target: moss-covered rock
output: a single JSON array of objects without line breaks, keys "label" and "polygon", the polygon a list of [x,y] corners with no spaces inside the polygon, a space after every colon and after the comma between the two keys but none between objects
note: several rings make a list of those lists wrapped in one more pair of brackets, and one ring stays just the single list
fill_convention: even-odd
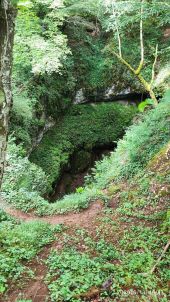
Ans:
[{"label": "moss-covered rock", "polygon": [[130,125],[136,111],[134,107],[111,103],[102,103],[104,104],[92,105],[74,105],[52,130],[47,133],[38,147],[31,155],[30,159],[44,170],[48,176],[51,184],[61,176],[61,172],[65,166],[68,166],[72,156],[79,150],[87,150],[82,152],[78,152],[78,156],[76,156],[74,167],[74,170],[81,170],[90,163],[90,153],[94,147],[108,144],[118,140],[124,133],[126,128]]}]

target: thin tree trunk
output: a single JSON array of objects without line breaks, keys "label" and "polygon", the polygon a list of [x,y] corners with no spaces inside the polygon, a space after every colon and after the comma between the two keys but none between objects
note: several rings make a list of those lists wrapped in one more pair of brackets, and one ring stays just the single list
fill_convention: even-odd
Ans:
[{"label": "thin tree trunk", "polygon": [[154,92],[152,88],[151,84],[146,81],[141,74],[142,73],[139,73],[138,69],[136,70],[122,57],[120,57],[120,55],[114,51],[112,49],[112,53],[117,57],[119,61],[127,67],[134,75],[142,85],[144,88],[146,92],[148,92],[152,100],[153,100],[155,108],[158,104],[158,102]]},{"label": "thin tree trunk", "polygon": [[141,55],[141,59],[139,65],[137,69],[134,69],[133,66],[123,58],[122,53],[121,38],[118,24],[117,19],[114,8],[114,4],[112,4],[113,14],[115,18],[116,28],[118,41],[119,49],[119,53],[115,52],[114,50],[112,51],[114,55],[118,58],[120,62],[126,66],[134,75],[140,83],[144,87],[145,91],[149,93],[150,96],[153,101],[153,105],[156,107],[158,104],[158,102],[155,94],[152,88],[153,80],[154,82],[155,72],[155,66],[157,61],[158,49],[158,45],[156,46],[155,59],[153,65],[152,72],[152,76],[151,81],[150,83],[145,80],[141,73],[144,63],[144,50],[143,31],[143,10],[144,0],[141,0],[141,11],[140,30],[140,35]]},{"label": "thin tree trunk", "polygon": [[0,0],[0,188],[1,188],[3,176],[5,165],[6,149],[7,145],[8,129],[8,124],[10,111],[12,104],[11,79],[12,57],[13,42],[14,34],[14,24],[16,13],[16,11],[11,4],[10,0]]},{"label": "thin tree trunk", "polygon": [[145,89],[149,94],[154,103],[155,108],[158,104],[158,101],[152,88],[151,84],[150,84],[145,80],[141,74],[136,74],[136,71],[135,74],[136,75],[138,79],[141,83]]}]

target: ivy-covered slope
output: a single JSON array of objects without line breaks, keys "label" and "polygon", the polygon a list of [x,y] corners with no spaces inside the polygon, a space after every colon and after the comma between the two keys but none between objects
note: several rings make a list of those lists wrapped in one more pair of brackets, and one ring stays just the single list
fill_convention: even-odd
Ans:
[{"label": "ivy-covered slope", "polygon": [[[46,265],[46,269],[41,273],[41,282],[47,287],[46,294],[50,296],[51,302],[57,300],[74,302],[93,301],[99,298],[102,302],[107,301],[147,302],[146,301],[168,302],[169,282],[169,253],[165,249],[169,239],[170,213],[168,209],[170,198],[170,172],[169,168],[170,162],[170,99],[168,94],[157,108],[145,113],[142,120],[131,126],[113,154],[99,163],[94,171],[94,177],[88,185],[81,192],[69,195],[52,205],[42,199],[38,199],[36,194],[30,194],[29,198],[21,200],[24,195],[24,191],[17,191],[12,201],[15,206],[27,211],[34,209],[40,214],[50,214],[58,212],[64,212],[86,208],[93,199],[102,198],[105,202],[105,207],[100,208],[95,220],[89,215],[83,229],[75,222],[75,229],[72,224],[68,229],[58,225],[53,229],[46,225],[37,222],[19,225],[7,220],[9,219],[4,213],[0,213],[1,245],[0,269],[1,273],[0,284],[0,292],[3,298],[9,280],[15,284],[15,280],[20,278],[27,260],[32,259],[44,244],[54,241],[51,247],[45,249],[45,254],[40,254],[38,258],[40,263],[45,260],[41,266]],[[30,293],[17,288],[17,292],[23,293],[23,297],[30,297]],[[24,273],[22,279],[26,280],[29,289],[28,277]],[[35,285],[40,276],[35,272]],[[39,174],[41,170],[34,169],[34,175]],[[53,232],[58,230],[59,234],[53,236]],[[37,187],[34,181],[33,190]],[[6,297],[11,296],[8,291]],[[26,175],[30,177],[28,171]]]},{"label": "ivy-covered slope", "polygon": [[129,107],[118,104],[107,104],[103,103],[98,105],[74,105],[61,120],[60,119],[56,126],[45,135],[42,141],[35,151],[31,155],[30,160],[42,168],[50,178],[50,182],[51,184],[59,178],[63,166],[69,164],[70,157],[75,151],[82,150],[90,151],[95,147],[115,142],[124,135],[125,129],[129,126],[136,111],[134,107]]},{"label": "ivy-covered slope", "polygon": [[[39,215],[58,213],[62,213],[87,208],[91,201],[100,198],[106,201],[108,200],[108,188],[111,195],[118,191],[122,190],[122,186],[125,181],[131,192],[131,184],[137,186],[138,192],[134,193],[133,199],[135,200],[135,194],[142,196],[145,203],[149,202],[145,198],[145,192],[153,201],[158,199],[156,193],[151,194],[151,185],[158,179],[163,184],[168,182],[169,173],[164,173],[158,175],[147,168],[149,162],[168,144],[170,137],[170,111],[169,92],[156,109],[150,110],[140,117],[140,121],[136,121],[127,131],[123,139],[119,141],[117,149],[109,156],[105,157],[102,161],[97,163],[93,171],[92,177],[81,191],[73,194],[67,195],[56,203],[50,204],[40,196],[45,192],[42,189],[41,179],[43,179],[43,188],[48,189],[47,180],[43,171],[35,165],[31,164],[26,161],[24,167],[11,156],[9,165],[6,171],[3,188],[5,197],[18,208],[28,211],[34,209]],[[106,133],[106,137],[109,137],[109,128],[110,130],[110,135],[114,135],[112,128],[108,123],[108,129],[102,126],[98,128],[98,132],[88,132],[86,127],[90,125],[86,114],[84,128],[78,128],[77,123],[75,128],[66,128],[64,132],[62,127],[54,130],[57,132],[50,131],[43,140],[38,151],[40,163],[49,169],[50,182],[55,179],[50,173],[54,166],[53,162],[54,160],[56,172],[55,177],[57,176],[61,155],[66,155],[65,159],[69,160],[69,155],[68,151],[73,152],[72,139],[76,140],[76,148],[82,142],[80,133],[84,134],[83,139],[87,138],[82,145],[89,148],[89,133],[92,139],[90,147],[99,142],[97,139],[101,139],[100,135]],[[49,135],[57,133],[53,138],[65,138],[64,143],[58,148],[57,140],[50,140]],[[128,193],[124,193],[125,198],[128,202],[127,207],[130,207]],[[74,120],[79,117],[82,123],[84,116],[74,115]],[[27,165],[30,165],[32,173],[28,173]],[[18,181],[15,180],[16,170],[17,166]],[[70,143],[66,139],[69,132],[70,134]],[[9,191],[10,186],[13,182],[13,189]],[[115,136],[110,136],[112,142]],[[92,128],[94,131],[93,124],[90,124]],[[36,183],[38,180],[38,190]],[[95,110],[92,106],[91,110]]]},{"label": "ivy-covered slope", "polygon": [[[146,200],[146,196],[149,196],[150,202],[156,205],[160,200],[157,196],[157,192],[152,191],[152,184],[158,181],[164,186],[169,182],[169,172],[160,173],[152,172],[148,167],[148,163],[165,147],[166,149],[170,139],[170,97],[168,92],[167,94],[157,108],[150,111],[144,114],[143,118],[128,129],[123,139],[119,141],[117,149],[109,156],[105,157],[101,162],[97,162],[96,166],[93,171],[93,175],[86,185],[83,191],[65,196],[64,198],[48,207],[49,213],[58,212],[64,212],[88,207],[90,201],[100,198],[106,201],[118,191],[123,191],[124,185],[126,186],[124,197],[123,202],[128,201],[127,207],[133,208],[131,201],[134,200],[134,202],[140,199],[144,201],[139,202],[139,208],[143,205],[148,205],[148,197]],[[137,187],[137,190],[132,190],[133,186]],[[125,211],[127,210],[125,205]]]},{"label": "ivy-covered slope", "polygon": [[128,130],[122,140],[119,141],[116,151],[108,158],[104,158],[102,162],[97,163],[94,178],[98,184],[102,185],[106,185],[110,180],[118,180],[124,178],[130,178],[136,175],[145,169],[149,161],[153,158],[156,153],[160,151],[163,146],[167,144],[170,138],[170,94],[169,89],[164,97],[156,108],[147,112],[142,116],[141,115],[142,120],[136,121],[133,125],[128,128]]}]

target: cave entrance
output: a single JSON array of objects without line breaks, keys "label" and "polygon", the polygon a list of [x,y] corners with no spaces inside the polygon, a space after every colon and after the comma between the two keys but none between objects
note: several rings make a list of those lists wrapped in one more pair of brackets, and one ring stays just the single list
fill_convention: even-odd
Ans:
[{"label": "cave entrance", "polygon": [[91,174],[92,170],[92,169],[95,165],[96,161],[98,161],[102,159],[104,155],[109,155],[111,151],[113,151],[117,144],[113,143],[103,145],[94,147],[93,149],[89,151],[89,150],[82,149],[75,152],[74,153],[71,157],[69,163],[66,168],[65,166],[62,173],[62,174],[60,178],[57,182],[53,183],[53,191],[49,196],[49,198],[48,198],[50,202],[54,202],[58,199],[62,198],[65,195],[75,192],[77,188],[84,186],[86,176]]}]

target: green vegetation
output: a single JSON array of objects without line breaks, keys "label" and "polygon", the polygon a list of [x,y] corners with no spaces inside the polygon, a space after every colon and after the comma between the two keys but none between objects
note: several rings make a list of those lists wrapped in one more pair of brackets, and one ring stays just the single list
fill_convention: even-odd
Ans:
[{"label": "green vegetation", "polygon": [[30,277],[32,274],[32,272],[26,268],[26,263],[35,257],[38,252],[42,249],[42,247],[52,242],[54,238],[54,233],[52,229],[49,225],[38,222],[20,223],[16,221],[8,216],[0,209],[0,295],[5,292],[8,286],[8,281],[15,281],[25,273],[27,273]]},{"label": "green vegetation", "polygon": [[[14,49],[13,85],[14,97],[14,104],[10,129],[10,133],[14,132],[18,142],[23,142],[25,147],[28,151],[34,140],[49,118],[57,119],[62,117],[66,110],[71,104],[76,92],[82,88],[86,99],[101,100],[108,88],[114,87],[113,96],[125,90],[140,92],[145,92],[144,88],[113,54],[112,50],[117,51],[117,32],[115,28],[114,14],[110,5],[112,1],[105,2],[91,0],[85,1],[78,0],[74,1],[66,0],[54,4],[51,0],[43,2],[36,0],[25,5],[21,3],[16,21],[16,31]],[[143,29],[145,62],[141,74],[149,83],[151,76],[155,53],[155,47],[158,43],[158,62],[155,67],[156,76],[152,86],[156,95],[162,95],[168,87],[169,75],[169,41],[164,36],[169,20],[169,5],[166,1],[162,2],[157,0],[150,3],[144,1]],[[114,8],[122,40],[122,50],[123,56],[135,69],[140,59],[139,42],[140,2],[131,0],[126,8],[123,3],[125,1],[117,1]],[[29,110],[25,108],[29,102]],[[23,117],[24,111],[28,115]]]},{"label": "green vegetation", "polygon": [[108,145],[113,142],[118,140],[118,138],[122,136],[126,128],[130,123],[136,111],[133,107],[127,107],[117,104],[103,104],[96,105],[74,105],[62,119],[57,124],[53,129],[46,134],[36,150],[31,155],[30,160],[42,168],[50,178],[50,185],[59,178],[62,170],[62,167],[68,165],[70,157],[75,151],[83,150],[91,152],[93,148],[97,146]]},{"label": "green vegetation", "polygon": [[[98,105],[74,105],[62,119],[55,128],[47,133],[38,147],[31,155],[31,158],[36,164],[31,163],[25,155],[25,150],[20,146],[16,146],[13,141],[9,144],[8,153],[8,166],[6,170],[2,189],[6,199],[17,207],[25,211],[35,209],[38,214],[58,212],[65,212],[69,210],[75,210],[87,207],[91,199],[95,199],[103,194],[99,190],[93,189],[89,189],[75,195],[67,196],[61,201],[62,204],[58,203],[51,205],[41,197],[46,193],[50,191],[50,187],[54,181],[58,179],[61,174],[64,165],[69,165],[70,156],[76,151],[84,149],[83,156],[87,150],[88,155],[94,147],[111,143],[118,140],[119,137],[123,135],[125,129],[130,123],[136,111],[133,107],[127,107],[116,104],[102,104]],[[87,156],[78,159],[78,166],[83,165],[83,162],[87,160]]]},{"label": "green vegetation", "polygon": [[[167,302],[169,273],[168,269],[169,253],[165,254],[158,264],[154,272],[150,272],[168,241],[169,219],[168,205],[169,201],[169,168],[169,159],[167,155],[169,151],[169,118],[170,114],[169,101],[169,93],[167,93],[163,100],[156,109],[147,112],[143,115],[138,117],[139,119],[126,133],[124,137],[118,144],[118,148],[110,156],[103,159],[94,170],[94,176],[88,180],[89,184],[74,194],[68,195],[58,202],[51,205],[44,201],[36,206],[36,211],[42,214],[67,211],[86,208],[92,200],[99,198],[106,201],[106,207],[96,219],[96,225],[92,224],[93,230],[57,228],[58,236],[54,242],[54,248],[45,262],[48,268],[44,281],[48,285],[51,301],[65,301],[78,302],[100,297],[101,301],[121,301],[125,300],[131,302],[154,300]],[[33,249],[32,256],[42,246],[40,241],[34,247],[34,239],[31,234]],[[19,257],[29,259],[30,251],[24,250],[19,252]],[[27,224],[16,227],[20,235],[28,228]],[[134,150],[140,150],[140,156],[136,157]],[[44,229],[41,224],[39,231],[44,233]],[[17,272],[12,273],[12,277],[18,277]],[[7,220],[6,216],[3,212],[2,220]],[[12,237],[16,228],[12,227]],[[5,290],[5,284],[3,280],[2,289]],[[117,201],[112,207],[112,200]],[[34,222],[29,226],[34,229]],[[5,234],[10,232],[5,227]],[[26,205],[31,208],[31,202]],[[60,247],[57,251],[55,245]],[[18,207],[24,207],[22,203]],[[101,191],[104,186],[106,190]],[[49,237],[45,235],[46,241]],[[24,152],[21,148],[20,153]]]},{"label": "green vegetation", "polygon": [[[50,256],[48,260],[49,268],[49,274],[47,277],[48,282],[50,283],[49,288],[50,288],[52,301],[56,301],[57,299],[60,301],[66,300],[71,301],[81,301],[81,296],[83,299],[83,293],[87,293],[88,290],[93,286],[99,287],[105,280],[107,278],[108,274],[112,272],[111,268],[107,267],[107,265],[103,265],[102,261],[98,261],[96,258],[92,259],[86,254],[78,252],[69,248],[69,250],[64,251],[60,254],[54,251]],[[63,271],[62,275],[54,281],[51,281],[62,271]],[[61,283],[63,285],[61,288]]]},{"label": "green vegetation", "polygon": [[153,157],[169,140],[170,127],[169,116],[170,115],[169,90],[162,101],[156,109],[149,112],[143,116],[142,115],[142,120],[138,122],[129,128],[124,137],[123,140],[119,140],[116,152],[112,153],[109,159],[105,158],[101,163],[97,163],[94,178],[98,184],[103,186],[107,183],[112,180],[117,180],[123,177],[129,178],[137,173],[142,171],[146,167],[148,163]]},{"label": "green vegetation", "polygon": [[[119,141],[117,149],[109,156],[104,158],[101,162],[97,162],[96,166],[93,170],[93,175],[87,179],[87,184],[83,190],[78,191],[74,194],[67,195],[56,203],[50,204],[40,196],[48,190],[48,185],[44,172],[28,162],[31,168],[29,175],[27,172],[27,165],[24,171],[24,164],[18,162],[19,168],[21,175],[14,183],[14,189],[9,191],[12,177],[10,165],[7,170],[4,185],[4,190],[6,198],[18,208],[27,211],[34,209],[40,215],[57,213],[63,213],[74,210],[86,209],[91,201],[100,198],[107,203],[108,199],[107,195],[102,190],[110,183],[115,182],[116,188],[116,193],[119,182],[125,178],[132,182],[134,176],[135,182],[139,185],[138,191],[142,193],[149,194],[150,186],[148,185],[155,176],[147,170],[148,163],[159,151],[163,147],[169,142],[169,133],[170,129],[169,118],[170,113],[169,94],[168,92],[156,109],[150,111],[145,114],[142,119],[132,126],[126,133],[123,140]],[[91,143],[97,143],[97,138],[101,142],[101,138],[105,138],[104,133],[106,133],[106,139],[109,131],[105,132],[102,121],[102,127],[96,131],[97,127],[94,122],[91,126],[96,135],[86,131],[85,125],[88,125],[89,115],[80,115],[82,127],[77,128],[77,115],[69,116],[74,123],[68,123],[68,118],[65,119],[66,126],[71,124],[74,128],[67,126],[65,133],[62,122],[55,130],[49,132],[44,138],[37,152],[37,160],[51,172],[50,176],[54,177],[50,183],[56,179],[59,166],[63,162],[67,163],[69,158],[69,152],[73,152],[75,147],[82,143],[83,135],[87,139],[86,144],[90,143],[88,135],[92,135],[93,140]],[[128,201],[129,197],[127,193],[126,198],[128,202],[123,204],[124,211],[132,211],[134,207],[138,205],[138,200],[135,201],[135,205]],[[54,142],[59,142],[59,137],[64,138],[60,145]],[[71,142],[65,141],[69,132]],[[115,195],[110,193],[110,189],[108,189],[108,195]],[[96,110],[92,106],[92,109],[96,115]],[[168,175],[165,175],[164,180],[168,179]],[[81,137],[76,133],[81,131]],[[67,153],[61,152],[68,149]],[[104,108],[101,104],[98,108]],[[112,131],[111,127],[111,135],[115,135]],[[156,200],[156,198],[153,193],[153,199]],[[108,120],[105,115],[104,121]],[[110,129],[110,122],[107,127]],[[40,187],[39,181],[43,185]],[[78,137],[77,141],[73,140]],[[54,166],[50,167],[49,163]],[[114,115],[114,110],[111,116]],[[95,121],[98,121],[95,116]],[[145,183],[146,185],[146,193],[145,190]],[[147,198],[145,202],[147,205]],[[94,124],[96,128],[93,128]]]},{"label": "green vegetation", "polygon": [[[168,302],[169,283],[170,243],[169,238],[170,216],[169,204],[170,198],[170,137],[169,40],[170,34],[169,1],[153,0],[114,0],[48,0],[14,1],[18,12],[15,22],[15,35],[13,53],[12,89],[13,97],[13,105],[10,112],[11,87],[9,67],[6,71],[3,64],[10,65],[4,56],[8,55],[10,38],[3,30],[12,32],[12,6],[8,11],[8,1],[3,0],[0,6],[0,84],[0,117],[3,128],[8,130],[8,119],[10,113],[9,138],[6,151],[7,131],[1,131],[0,141],[0,178],[4,174],[0,200],[0,302],[32,302],[36,301],[51,302]],[[122,104],[114,101],[119,94],[124,95],[135,92],[136,97]],[[73,193],[67,195],[67,177]],[[64,196],[56,200],[56,196]],[[4,18],[7,22],[5,27]]]},{"label": "green vegetation", "polygon": [[21,145],[17,146],[12,139],[8,145],[8,165],[5,172],[3,184],[2,189],[4,197],[11,203],[15,203],[16,207],[21,208],[25,211],[27,211],[31,208],[35,208],[44,202],[43,198],[39,196],[42,195],[49,189],[48,179],[44,173],[41,168],[31,163],[25,155],[26,155],[25,151]]},{"label": "green vegetation", "polygon": [[45,123],[44,119],[42,117],[41,119],[36,117],[34,113],[34,108],[36,105],[36,99],[31,99],[26,91],[20,92],[15,89],[14,90],[13,107],[11,115],[11,118],[10,131],[15,138],[17,143],[18,144],[22,143],[23,144],[25,149],[28,150],[31,146],[33,138],[37,136],[39,131],[44,127]]},{"label": "green vegetation", "polygon": [[[65,233],[60,238],[60,242],[65,245],[62,251],[52,251],[47,261],[48,271],[46,279],[50,292],[52,301],[72,301],[77,302],[86,300],[90,300],[96,297],[100,297],[101,301],[124,301],[123,298],[127,301],[147,301],[147,299],[158,301],[167,301],[168,283],[168,271],[167,264],[169,259],[167,254],[159,265],[157,275],[151,274],[150,271],[155,261],[155,257],[166,243],[166,234],[158,238],[159,227],[147,227],[140,221],[137,226],[131,226],[126,218],[125,226],[121,219],[116,219],[113,214],[106,213],[100,222],[100,227],[96,227],[95,232],[92,237],[89,232],[84,229],[77,229],[72,235]],[[126,228],[118,235],[114,235],[121,227]],[[115,241],[119,238],[118,242]]]}]

